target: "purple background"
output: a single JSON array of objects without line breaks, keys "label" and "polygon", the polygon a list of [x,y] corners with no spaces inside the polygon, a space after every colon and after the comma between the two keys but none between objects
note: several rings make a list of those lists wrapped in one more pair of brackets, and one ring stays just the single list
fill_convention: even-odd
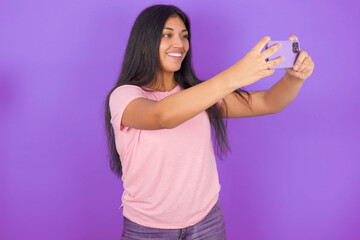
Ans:
[{"label": "purple background", "polygon": [[[297,97],[282,113],[254,118],[230,119],[228,131],[232,152],[224,161],[217,161],[222,188],[220,193],[229,239],[272,240],[360,239],[360,150],[359,75],[360,9],[358,1],[287,1],[238,1],[180,0],[171,2],[185,11],[192,22],[194,67],[199,77],[206,80],[229,67],[244,56],[262,37],[268,35],[274,40],[287,40],[291,34],[297,35],[303,49],[308,51],[315,63],[314,73],[304,84]],[[132,24],[142,9],[156,3],[167,3],[160,1],[79,0],[51,1],[47,0],[1,0],[0,13],[0,188],[0,239],[119,239],[122,231],[122,210],[117,210],[121,203],[122,183],[109,169],[106,157],[106,143],[103,124],[103,110],[104,98],[117,79]],[[250,91],[268,89],[285,74],[281,68],[273,75],[245,88]]]}]

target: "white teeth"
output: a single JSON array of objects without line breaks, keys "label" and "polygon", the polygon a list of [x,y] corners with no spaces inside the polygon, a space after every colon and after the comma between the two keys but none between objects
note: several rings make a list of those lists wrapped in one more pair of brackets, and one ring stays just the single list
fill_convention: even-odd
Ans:
[{"label": "white teeth", "polygon": [[175,57],[180,57],[183,55],[180,53],[168,53],[168,55]]}]

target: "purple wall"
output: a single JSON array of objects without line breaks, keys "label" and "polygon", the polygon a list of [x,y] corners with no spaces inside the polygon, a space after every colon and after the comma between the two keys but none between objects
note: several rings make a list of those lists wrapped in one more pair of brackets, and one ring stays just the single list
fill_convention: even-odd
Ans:
[{"label": "purple wall", "polygon": [[[263,36],[268,35],[274,40],[285,40],[292,34],[297,35],[303,47],[315,61],[315,72],[305,83],[295,101],[279,114],[260,117],[229,120],[229,135],[232,151],[225,160],[217,162],[222,188],[221,197],[229,239],[272,240],[360,239],[360,146],[359,76],[360,8],[358,1],[262,1],[237,1],[181,0],[171,2],[184,10],[192,21],[194,65],[200,79],[208,79],[240,60]],[[111,173],[107,162],[103,118],[104,97],[116,81],[132,23],[141,10],[148,6],[162,1],[71,0],[55,1],[40,1],[11,0],[1,2],[0,15],[0,234],[1,240],[20,239],[119,239],[122,231],[122,210],[117,210],[121,202],[122,182]],[[278,70],[275,74],[245,88],[252,91],[268,89],[282,77],[284,70]]]}]

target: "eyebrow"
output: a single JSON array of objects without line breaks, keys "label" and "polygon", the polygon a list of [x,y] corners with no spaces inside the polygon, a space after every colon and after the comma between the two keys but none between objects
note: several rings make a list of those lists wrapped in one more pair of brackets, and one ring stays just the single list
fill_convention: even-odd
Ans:
[{"label": "eyebrow", "polygon": [[[174,29],[170,27],[166,27],[163,29],[166,29],[174,31]],[[184,29],[180,32],[185,32],[189,30],[186,29]]]}]

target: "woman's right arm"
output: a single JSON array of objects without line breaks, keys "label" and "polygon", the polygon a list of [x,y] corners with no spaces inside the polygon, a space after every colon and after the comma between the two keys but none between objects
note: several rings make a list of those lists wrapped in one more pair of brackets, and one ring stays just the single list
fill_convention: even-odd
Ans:
[{"label": "woman's right arm", "polygon": [[275,70],[266,70],[277,65],[283,61],[283,57],[266,62],[265,59],[269,57],[281,47],[279,44],[273,46],[261,53],[267,42],[270,41],[270,37],[263,37],[245,57],[229,68],[212,78],[194,86],[167,97],[159,101],[155,101],[143,98],[137,98],[130,102],[124,111],[122,118],[122,125],[129,127],[148,130],[153,129],[173,128],[181,124],[202,112],[235,90],[242,87],[252,84],[260,79],[273,74]]}]

